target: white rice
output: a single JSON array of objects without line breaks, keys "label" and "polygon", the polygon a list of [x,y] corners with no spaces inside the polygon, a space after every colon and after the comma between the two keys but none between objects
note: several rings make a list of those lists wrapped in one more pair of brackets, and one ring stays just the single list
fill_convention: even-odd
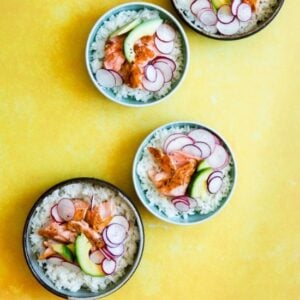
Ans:
[{"label": "white rice", "polygon": [[[278,5],[278,0],[259,0],[259,4],[256,13],[252,13],[252,17],[249,21],[245,22],[240,22],[240,30],[236,33],[244,33],[249,31],[257,27],[259,23],[263,22],[269,18],[274,12],[274,8]],[[180,10],[184,17],[191,23],[209,33],[213,34],[217,33],[216,26],[204,26],[195,16],[190,9],[191,3],[195,0],[175,0],[174,3],[178,10]]]},{"label": "white rice", "polygon": [[94,292],[105,289],[111,282],[115,282],[125,274],[125,268],[129,265],[133,264],[137,248],[137,243],[139,239],[139,232],[135,222],[136,218],[132,210],[123,199],[121,195],[107,188],[96,186],[91,184],[81,183],[66,185],[62,188],[54,191],[51,195],[47,196],[37,208],[31,220],[30,227],[31,231],[30,240],[33,252],[38,256],[45,250],[43,244],[44,238],[37,233],[39,229],[50,221],[50,209],[55,204],[63,197],[74,198],[82,198],[88,201],[92,195],[96,195],[95,199],[97,203],[106,200],[113,200],[116,206],[116,214],[125,216],[130,223],[128,235],[124,243],[125,249],[124,254],[117,261],[116,271],[111,275],[103,277],[93,277],[86,274],[79,270],[76,272],[67,268],[67,267],[50,263],[45,260],[38,260],[39,265],[44,269],[46,274],[58,289],[66,289],[75,292],[81,288],[85,288]]},{"label": "white rice", "polygon": [[141,185],[148,200],[150,206],[156,207],[169,218],[180,216],[185,219],[186,219],[188,215],[201,214],[206,214],[215,210],[219,206],[221,201],[224,196],[227,196],[231,189],[232,185],[232,178],[230,178],[229,172],[232,167],[232,161],[230,161],[229,165],[223,169],[224,178],[221,190],[216,194],[208,194],[204,199],[200,198],[195,199],[199,206],[190,210],[186,213],[179,212],[170,201],[171,197],[165,196],[159,193],[159,192],[150,179],[148,175],[148,171],[156,166],[156,164],[152,156],[148,151],[148,147],[152,146],[153,147],[162,149],[164,142],[169,135],[173,133],[187,133],[194,129],[187,125],[184,127],[173,127],[169,129],[164,128],[156,131],[153,137],[143,150],[141,159],[137,165],[137,173],[141,182]]},{"label": "white rice", "polygon": [[[144,10],[134,11],[132,10],[124,11],[112,16],[107,20],[104,23],[99,29],[96,35],[95,41],[91,45],[92,54],[91,61],[91,68],[94,75],[103,65],[104,52],[105,44],[110,34],[124,25],[138,18],[144,21],[160,17],[159,16],[159,12],[155,10],[143,9]],[[183,69],[182,42],[179,34],[177,34],[174,43],[174,48],[171,54],[167,55],[163,55],[173,60],[176,64],[176,69],[173,74],[173,78],[171,82],[165,83],[163,87],[157,92],[151,92],[141,88],[136,88],[134,89],[125,84],[121,85],[122,86],[111,88],[117,99],[121,100],[124,98],[133,98],[137,101],[146,102],[152,98],[159,99],[166,95],[172,88],[172,84],[178,80],[179,80]]]}]

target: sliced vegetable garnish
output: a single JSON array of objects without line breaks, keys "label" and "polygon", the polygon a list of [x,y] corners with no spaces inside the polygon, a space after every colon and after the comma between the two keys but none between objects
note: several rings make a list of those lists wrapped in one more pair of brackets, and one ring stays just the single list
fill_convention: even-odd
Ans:
[{"label": "sliced vegetable garnish", "polygon": [[89,255],[91,256],[89,257],[92,262],[96,264],[101,264],[101,263],[105,257],[103,253],[99,250],[97,250],[93,252]]},{"label": "sliced vegetable garnish", "polygon": [[200,148],[196,145],[192,144],[187,144],[189,145],[185,145],[182,149],[182,151],[183,151],[193,156],[200,157],[202,157],[202,152]]},{"label": "sliced vegetable garnish", "polygon": [[58,215],[65,221],[71,221],[75,213],[75,207],[73,203],[70,199],[64,198],[58,202],[57,209]]},{"label": "sliced vegetable garnish", "polygon": [[169,135],[164,142],[163,148],[166,153],[167,151],[167,146],[169,143],[171,141],[176,138],[180,137],[184,137],[187,135],[180,133],[174,133],[170,135]]},{"label": "sliced vegetable garnish", "polygon": [[126,236],[126,232],[125,227],[117,223],[113,223],[107,226],[106,235],[108,240],[113,244],[119,244],[123,242],[125,240]]},{"label": "sliced vegetable garnish", "polygon": [[225,24],[221,22],[217,22],[217,25],[216,25],[219,32],[225,35],[232,35],[237,33],[240,27],[240,24],[237,18],[236,17],[233,21],[227,24]]},{"label": "sliced vegetable garnish", "polygon": [[173,27],[168,24],[164,23],[165,24],[160,25],[157,30],[156,33],[157,37],[162,41],[165,42],[169,42],[174,40],[176,35],[176,33]]},{"label": "sliced vegetable garnish", "polygon": [[190,207],[190,206],[186,204],[186,203],[182,201],[179,201],[174,204],[174,205],[178,211],[183,212],[185,212],[189,211]]},{"label": "sliced vegetable garnish", "polygon": [[157,37],[155,37],[154,41],[155,45],[159,52],[161,52],[163,54],[169,54],[173,51],[174,45],[174,41],[166,42],[165,42],[161,40]]},{"label": "sliced vegetable garnish", "polygon": [[103,87],[107,88],[111,88],[115,86],[116,85],[116,81],[115,77],[109,70],[103,69],[99,69],[96,73],[96,79],[99,84]]},{"label": "sliced vegetable garnish", "polygon": [[184,146],[189,145],[193,143],[193,140],[187,136],[182,136],[184,137],[178,137],[170,141],[167,146],[166,149],[167,154],[169,154],[175,151],[181,150]]},{"label": "sliced vegetable garnish", "polygon": [[197,17],[201,23],[202,22],[205,26],[212,26],[216,24],[218,20],[216,15],[214,11],[211,9],[205,9],[201,10],[200,10],[197,16]]},{"label": "sliced vegetable garnish", "polygon": [[215,147],[215,139],[213,134],[208,131],[204,129],[197,129],[192,131],[187,135],[190,137],[196,142],[202,142],[207,144],[210,148],[210,149],[212,153]]},{"label": "sliced vegetable garnish", "polygon": [[101,265],[102,265],[102,269],[105,274],[108,275],[112,274],[115,270],[116,266],[116,262],[114,260],[104,259]]},{"label": "sliced vegetable garnish", "polygon": [[204,159],[208,157],[211,153],[211,149],[209,145],[205,142],[196,142],[195,145],[201,150],[202,156],[200,156]]},{"label": "sliced vegetable garnish", "polygon": [[102,232],[102,236],[103,240],[105,243],[107,245],[111,247],[115,247],[119,245],[114,243],[113,243],[108,239],[107,234],[107,228],[106,226]]},{"label": "sliced vegetable garnish", "polygon": [[233,21],[234,17],[231,10],[231,6],[227,5],[224,5],[220,7],[217,13],[218,20],[223,23],[226,24],[227,24]]},{"label": "sliced vegetable garnish", "polygon": [[242,2],[242,0],[233,0],[231,4],[231,10],[233,15],[235,16],[237,15],[237,11],[238,7]]},{"label": "sliced vegetable garnish", "polygon": [[157,78],[157,74],[156,70],[153,65],[146,65],[144,69],[144,73],[147,80],[151,82],[155,82],[156,78]]},{"label": "sliced vegetable garnish", "polygon": [[147,77],[143,77],[142,82],[143,87],[147,90],[153,92],[158,91],[163,87],[164,83],[165,82],[164,77],[161,71],[157,69],[156,68],[157,75],[156,80],[153,82],[150,81],[145,78]]},{"label": "sliced vegetable garnish", "polygon": [[162,61],[158,62],[160,61],[153,63],[153,67],[156,69],[159,69],[162,73],[164,77],[165,82],[170,82],[172,80],[173,76],[173,72],[171,68],[168,63]]},{"label": "sliced vegetable garnish", "polygon": [[111,223],[116,223],[122,225],[125,229],[127,231],[129,230],[129,226],[130,226],[128,221],[124,216],[118,215],[116,216],[114,216],[111,221],[110,223],[113,224]]},{"label": "sliced vegetable garnish", "polygon": [[60,216],[58,213],[57,206],[58,206],[57,204],[53,206],[50,211],[52,219],[56,222],[59,223],[63,223],[64,221]]},{"label": "sliced vegetable garnish", "polygon": [[218,145],[217,144],[214,151],[207,159],[207,163],[214,169],[218,169],[223,168],[227,165],[228,161],[228,155],[226,151],[222,146]]},{"label": "sliced vegetable garnish", "polygon": [[119,256],[123,255],[124,251],[124,246],[125,245],[121,244],[116,247],[111,247],[107,246],[106,249],[114,256]]},{"label": "sliced vegetable garnish", "polygon": [[211,3],[207,0],[196,0],[194,1],[193,1],[190,7],[191,10],[194,15],[197,15],[201,9],[206,8],[211,8]]},{"label": "sliced vegetable garnish", "polygon": [[174,73],[175,69],[176,71],[176,63],[171,59],[167,57],[163,56],[157,56],[152,62],[153,64],[157,62],[161,62],[161,61],[166,63],[169,64],[169,65]]},{"label": "sliced vegetable garnish", "polygon": [[115,86],[121,86],[123,83],[123,79],[121,75],[117,72],[113,70],[108,70],[111,72],[115,79]]},{"label": "sliced vegetable garnish", "polygon": [[207,182],[208,182],[215,177],[219,177],[223,178],[224,176],[223,172],[221,171],[215,171],[211,173],[207,180]]},{"label": "sliced vegetable garnish", "polygon": [[208,191],[212,194],[216,194],[221,188],[223,183],[223,179],[222,178],[217,176],[217,177],[212,178],[208,183],[207,185]]},{"label": "sliced vegetable garnish", "polygon": [[250,5],[246,3],[242,3],[238,6],[237,11],[237,16],[240,21],[245,22],[249,21],[251,18],[252,14],[252,10]]}]

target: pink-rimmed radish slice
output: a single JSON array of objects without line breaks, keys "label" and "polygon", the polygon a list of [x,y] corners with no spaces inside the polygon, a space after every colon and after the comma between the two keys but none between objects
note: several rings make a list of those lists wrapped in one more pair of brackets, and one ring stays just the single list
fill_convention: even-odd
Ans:
[{"label": "pink-rimmed radish slice", "polygon": [[225,24],[221,22],[217,22],[217,25],[216,25],[219,32],[224,35],[232,35],[236,34],[239,30],[240,28],[240,24],[238,19],[236,17],[233,21],[227,24]]},{"label": "pink-rimmed radish slice", "polygon": [[197,15],[200,10],[204,8],[211,8],[211,3],[207,0],[195,0],[195,2],[194,0],[190,6],[190,8],[193,14],[196,15]]},{"label": "pink-rimmed radish slice", "polygon": [[171,201],[174,206],[177,202],[184,202],[187,206],[191,206],[190,205],[189,197],[188,197],[184,195],[180,196],[177,196],[173,198],[172,199]]},{"label": "pink-rimmed radish slice", "polygon": [[107,228],[106,235],[109,241],[113,244],[119,244],[123,242],[125,240],[126,236],[126,229],[121,225],[117,223],[112,223],[107,226]]},{"label": "pink-rimmed radish slice", "polygon": [[215,143],[216,144],[221,145],[221,142],[219,138],[215,136],[214,135]]},{"label": "pink-rimmed radish slice", "polygon": [[107,88],[111,88],[115,86],[116,84],[116,80],[114,76],[109,70],[103,69],[99,69],[96,73],[96,79],[99,84],[103,87]]},{"label": "pink-rimmed radish slice", "polygon": [[214,152],[206,159],[207,163],[214,169],[218,169],[224,166],[228,159],[228,155],[225,149],[220,145],[216,145]]},{"label": "pink-rimmed radish slice", "polygon": [[119,244],[115,244],[111,242],[110,241],[107,236],[107,228],[106,226],[102,232],[102,237],[105,244],[110,247],[117,247],[118,245]]},{"label": "pink-rimmed radish slice", "polygon": [[125,229],[127,232],[129,229],[129,223],[127,219],[128,218],[123,217],[125,216],[118,215],[116,216],[114,216],[111,221],[110,224],[114,223],[122,225]]},{"label": "pink-rimmed radish slice", "polygon": [[222,171],[215,171],[211,173],[208,178],[207,181],[208,182],[215,177],[219,177],[223,178],[224,176]]},{"label": "pink-rimmed radish slice", "polygon": [[185,212],[189,211],[190,207],[190,206],[186,204],[186,203],[182,201],[179,201],[174,204],[174,205],[177,210],[181,212]]},{"label": "pink-rimmed radish slice", "polygon": [[246,3],[242,3],[238,6],[237,11],[237,17],[240,21],[245,22],[249,21],[251,18],[252,14],[252,10],[250,5]]},{"label": "pink-rimmed radish slice", "polygon": [[184,151],[184,152],[197,157],[202,157],[202,152],[200,148],[196,145],[192,144],[187,144],[189,145],[186,145],[180,150]]},{"label": "pink-rimmed radish slice", "polygon": [[154,42],[156,47],[160,53],[165,54],[169,54],[173,51],[174,47],[174,43],[173,41],[167,42],[161,41],[159,38],[155,37]]},{"label": "pink-rimmed radish slice", "polygon": [[219,21],[225,24],[227,24],[233,21],[234,17],[233,13],[232,15],[231,7],[228,5],[223,5],[218,9],[217,16]]},{"label": "pink-rimmed radish slice", "polygon": [[106,259],[110,259],[109,260],[114,258],[112,254],[105,248],[100,248],[99,251],[103,254]]},{"label": "pink-rimmed radish slice", "polygon": [[161,25],[157,28],[156,35],[161,41],[165,42],[169,42],[174,40],[176,35],[176,33],[173,27],[168,24],[165,23]]},{"label": "pink-rimmed radish slice", "polygon": [[164,77],[165,81],[166,82],[170,82],[172,80],[173,76],[173,72],[170,66],[165,62],[155,62],[153,65],[153,66],[155,69],[159,69],[162,73]]},{"label": "pink-rimmed radish slice", "polygon": [[117,72],[113,70],[108,70],[111,72],[115,79],[115,86],[121,86],[123,83],[123,79],[121,75]]},{"label": "pink-rimmed radish slice", "polygon": [[58,223],[63,223],[64,221],[60,216],[58,213],[57,206],[58,206],[57,204],[53,206],[50,211],[51,216],[54,221]]},{"label": "pink-rimmed radish slice", "polygon": [[64,267],[73,272],[80,272],[81,270],[79,266],[73,263],[64,261],[60,264]]},{"label": "pink-rimmed radish slice", "polygon": [[171,68],[173,72],[176,70],[176,63],[171,59],[167,57],[163,56],[157,56],[152,62],[152,63],[161,62],[161,61],[167,63]]},{"label": "pink-rimmed radish slice", "polygon": [[104,259],[101,265],[102,267],[103,272],[107,275],[109,275],[111,274],[115,271],[116,267],[116,262],[114,260]]},{"label": "pink-rimmed radish slice", "polygon": [[61,265],[61,264],[64,260],[58,257],[53,256],[48,258],[47,257],[47,262],[48,262],[54,265]]},{"label": "pink-rimmed radish slice", "polygon": [[209,193],[214,194],[216,194],[221,188],[223,183],[223,179],[222,178],[217,176],[217,177],[212,178],[208,183],[207,186]]},{"label": "pink-rimmed radish slice", "polygon": [[215,139],[213,134],[208,131],[204,129],[194,129],[196,130],[192,130],[188,135],[190,137],[196,142],[202,142],[207,144],[210,148],[210,149],[212,153],[215,147]]},{"label": "pink-rimmed radish slice", "polygon": [[210,156],[211,154],[211,149],[209,145],[205,142],[196,142],[195,145],[196,146],[199,148],[202,154],[201,158],[205,159],[206,158]]},{"label": "pink-rimmed radish slice", "polygon": [[198,202],[193,198],[189,197],[190,204],[190,208],[193,209],[197,207],[198,206]]},{"label": "pink-rimmed radish slice", "polygon": [[95,250],[97,251],[92,252],[89,257],[92,262],[96,264],[101,264],[101,263],[105,257],[105,255],[99,250]]},{"label": "pink-rimmed radish slice", "polygon": [[153,82],[150,81],[145,78],[147,77],[143,77],[142,82],[142,84],[145,89],[149,91],[155,92],[160,90],[163,86],[165,81],[164,77],[161,71],[157,69],[156,68],[157,75],[156,80]]},{"label": "pink-rimmed radish slice", "polygon": [[169,135],[164,142],[163,147],[163,148],[166,153],[167,144],[168,146],[169,142],[176,138],[181,137],[186,137],[186,135],[181,133],[174,133],[170,135]]},{"label": "pink-rimmed radish slice", "polygon": [[144,69],[144,74],[147,80],[149,80],[151,82],[155,82],[155,81],[157,77],[157,73],[155,68],[153,67],[155,66],[150,65],[146,65]]},{"label": "pink-rimmed radish slice", "polygon": [[207,10],[202,10],[198,13],[197,18],[198,20],[206,26],[212,26],[216,24],[218,20],[216,15],[215,12],[211,9],[205,9]]},{"label": "pink-rimmed radish slice", "polygon": [[236,16],[237,14],[237,10],[238,6],[242,3],[242,0],[233,0],[231,4],[231,10],[233,15]]},{"label": "pink-rimmed radish slice", "polygon": [[57,205],[57,211],[59,216],[65,221],[70,221],[74,217],[75,211],[75,207],[72,201],[73,200],[71,200],[67,198],[64,198],[60,200]]},{"label": "pink-rimmed radish slice", "polygon": [[108,246],[106,247],[108,252],[110,252],[113,256],[117,257],[123,255],[124,251],[124,245],[122,244],[118,245],[117,247],[113,247],[113,248]]},{"label": "pink-rimmed radish slice", "polygon": [[184,146],[188,145],[193,143],[193,140],[187,136],[182,136],[184,137],[179,137],[174,139],[169,142],[166,148],[167,155],[175,151],[181,150]]}]

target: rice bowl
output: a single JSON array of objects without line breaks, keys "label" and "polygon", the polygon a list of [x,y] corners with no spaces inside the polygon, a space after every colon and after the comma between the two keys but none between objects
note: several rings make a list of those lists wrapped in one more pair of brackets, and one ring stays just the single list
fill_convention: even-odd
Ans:
[{"label": "rice bowl", "polygon": [[[64,297],[99,297],[107,295],[120,287],[131,277],[139,262],[142,254],[143,246],[143,227],[139,215],[135,208],[125,195],[113,186],[105,182],[99,180],[87,178],[81,178],[64,182],[52,188],[41,197],[33,208],[27,220],[24,230],[24,249],[26,259],[31,270],[37,279],[48,289],[58,295]],[[128,230],[123,242],[124,246],[124,252],[115,259],[116,264],[114,271],[110,274],[104,274],[100,276],[91,276],[81,269],[81,264],[78,256],[74,263],[67,260],[64,257],[60,257],[60,252],[44,259],[40,259],[41,255],[45,252],[45,238],[39,234],[39,230],[44,227],[49,223],[53,222],[52,208],[58,203],[59,199],[71,199],[80,198],[82,203],[86,202],[88,208],[90,205],[91,194],[93,196],[93,205],[95,208],[100,204],[110,199],[114,206],[114,211],[116,216],[122,216],[128,220]],[[106,245],[104,250],[111,249]],[[115,256],[108,256],[108,260]]]},{"label": "rice bowl", "polygon": [[[146,3],[131,3],[129,4],[121,5],[108,12],[98,20],[91,32],[86,46],[86,63],[89,74],[96,87],[108,98],[118,103],[130,106],[145,106],[157,103],[174,92],[184,78],[189,63],[189,50],[186,36],[181,26],[173,16],[158,6]],[[148,26],[150,22],[158,24],[150,31]],[[161,28],[169,29],[169,36],[166,35],[166,31]],[[134,58],[129,57],[134,53]],[[143,31],[144,35],[139,34]]]},{"label": "rice bowl", "polygon": [[[133,166],[133,178],[136,191],[141,201],[149,211],[162,220],[173,223],[182,225],[198,223],[212,216],[223,207],[232,194],[236,180],[236,164],[231,150],[226,142],[215,132],[200,124],[191,122],[174,122],[161,127],[152,132],[143,142],[137,152]],[[166,161],[166,155],[171,159],[171,166],[174,162],[182,161],[182,147],[179,152],[173,147],[176,142],[180,140],[186,145],[191,142],[184,142],[190,132],[195,131],[200,129],[207,131],[218,139],[219,147],[224,149],[228,154],[228,158],[223,166],[219,165],[214,165],[215,168],[209,169],[205,165],[207,160],[211,163],[214,152],[203,156],[208,158],[199,160],[194,165],[190,166],[191,171],[189,175],[182,176],[181,187],[178,183],[178,175],[175,186],[172,182],[173,178],[166,178],[166,182],[162,176],[166,175],[161,173],[163,167],[159,166],[157,159],[157,155],[163,155],[162,160]],[[208,188],[215,189],[217,184],[219,190],[207,192],[197,195],[192,190],[192,186],[196,179],[199,173],[202,177],[206,176],[201,184]],[[190,153],[183,158],[188,158],[187,162],[194,159],[195,151],[191,157]],[[176,175],[183,167],[187,173],[186,164],[174,171]],[[166,140],[169,147],[173,142],[172,149],[166,149]],[[153,148],[156,148],[156,158],[153,154]],[[154,176],[149,172],[154,169],[155,171]],[[174,156],[175,153],[180,154],[179,158]],[[216,178],[212,178],[222,176],[222,179]],[[164,173],[168,172],[165,167]],[[218,175],[212,177],[210,174]],[[193,150],[197,148],[193,145]],[[172,141],[172,136],[175,136]],[[192,148],[189,144],[188,147]]]}]

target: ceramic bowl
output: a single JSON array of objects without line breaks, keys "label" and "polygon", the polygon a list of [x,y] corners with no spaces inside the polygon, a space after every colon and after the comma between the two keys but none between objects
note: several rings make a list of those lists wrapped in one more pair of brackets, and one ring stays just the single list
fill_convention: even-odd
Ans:
[{"label": "ceramic bowl", "polygon": [[[127,3],[113,8],[100,17],[93,27],[89,35],[86,47],[86,64],[89,75],[96,88],[107,98],[119,104],[132,107],[143,107],[157,104],[169,97],[174,93],[183,81],[188,70],[190,54],[188,41],[183,28],[174,16],[164,9],[156,5],[145,2],[134,2],[130,3]],[[131,10],[136,11],[143,10],[141,9],[146,9],[158,11],[160,18],[166,21],[174,27],[179,35],[182,42],[182,47],[181,51],[183,60],[183,68],[179,72],[179,78],[173,80],[172,83],[171,88],[167,94],[157,99],[153,97],[145,102],[138,101],[133,97],[122,97],[121,99],[110,89],[100,86],[96,79],[95,73],[93,73],[91,64],[92,60],[92,45],[95,41],[98,30],[110,17],[118,13]]]},{"label": "ceramic bowl", "polygon": [[[237,174],[236,160],[235,159],[232,151],[229,145],[221,135],[209,127],[199,123],[187,121],[180,121],[178,122],[174,122],[161,126],[150,133],[143,141],[138,149],[134,159],[133,168],[133,173],[132,173],[135,190],[140,200],[149,212],[158,218],[169,223],[180,225],[188,225],[197,224],[209,219],[214,216],[223,209],[228,202],[232,195],[236,184]],[[184,218],[181,216],[169,217],[156,205],[152,204],[149,199],[147,193],[148,186],[143,185],[142,181],[138,173],[138,165],[142,158],[149,144],[155,137],[157,133],[162,130],[168,130],[173,128],[182,129],[187,128],[187,125],[190,130],[197,129],[204,129],[209,131],[215,135],[220,140],[223,147],[224,147],[231,158],[231,168],[229,172],[230,178],[229,192],[222,198],[218,207],[214,210],[206,214],[195,213]]]},{"label": "ceramic bowl", "polygon": [[[31,272],[40,284],[49,291],[58,296],[68,299],[98,299],[111,294],[123,286],[129,280],[136,270],[142,257],[144,245],[144,230],[142,221],[139,213],[135,206],[132,202],[129,197],[118,188],[111,184],[102,180],[91,178],[75,178],[60,183],[50,188],[50,189],[40,196],[33,206],[27,217],[23,233],[23,250],[26,261]],[[64,289],[58,289],[46,275],[42,267],[37,263],[37,255],[33,252],[30,240],[32,221],[34,215],[42,201],[48,196],[57,190],[72,184],[75,184],[80,183],[90,184],[97,187],[104,187],[111,190],[120,196],[133,212],[136,218],[136,225],[138,228],[140,238],[134,260],[133,264],[127,267],[123,276],[114,283],[109,284],[106,289],[98,292],[92,292],[86,289],[81,288],[78,292],[74,292]]]},{"label": "ceramic bowl", "polygon": [[[259,21],[256,26],[247,32],[239,33],[232,35],[227,36],[216,33],[211,33],[205,30],[201,27],[193,20],[188,17],[189,12],[185,9],[181,8],[178,2],[180,0],[170,0],[181,19],[194,30],[198,33],[207,37],[219,40],[236,40],[248,37],[253,35],[263,29],[276,17],[280,10],[285,0],[277,0],[277,4],[272,8],[272,13],[263,21]],[[192,3],[192,0],[186,0],[187,2]]]}]

